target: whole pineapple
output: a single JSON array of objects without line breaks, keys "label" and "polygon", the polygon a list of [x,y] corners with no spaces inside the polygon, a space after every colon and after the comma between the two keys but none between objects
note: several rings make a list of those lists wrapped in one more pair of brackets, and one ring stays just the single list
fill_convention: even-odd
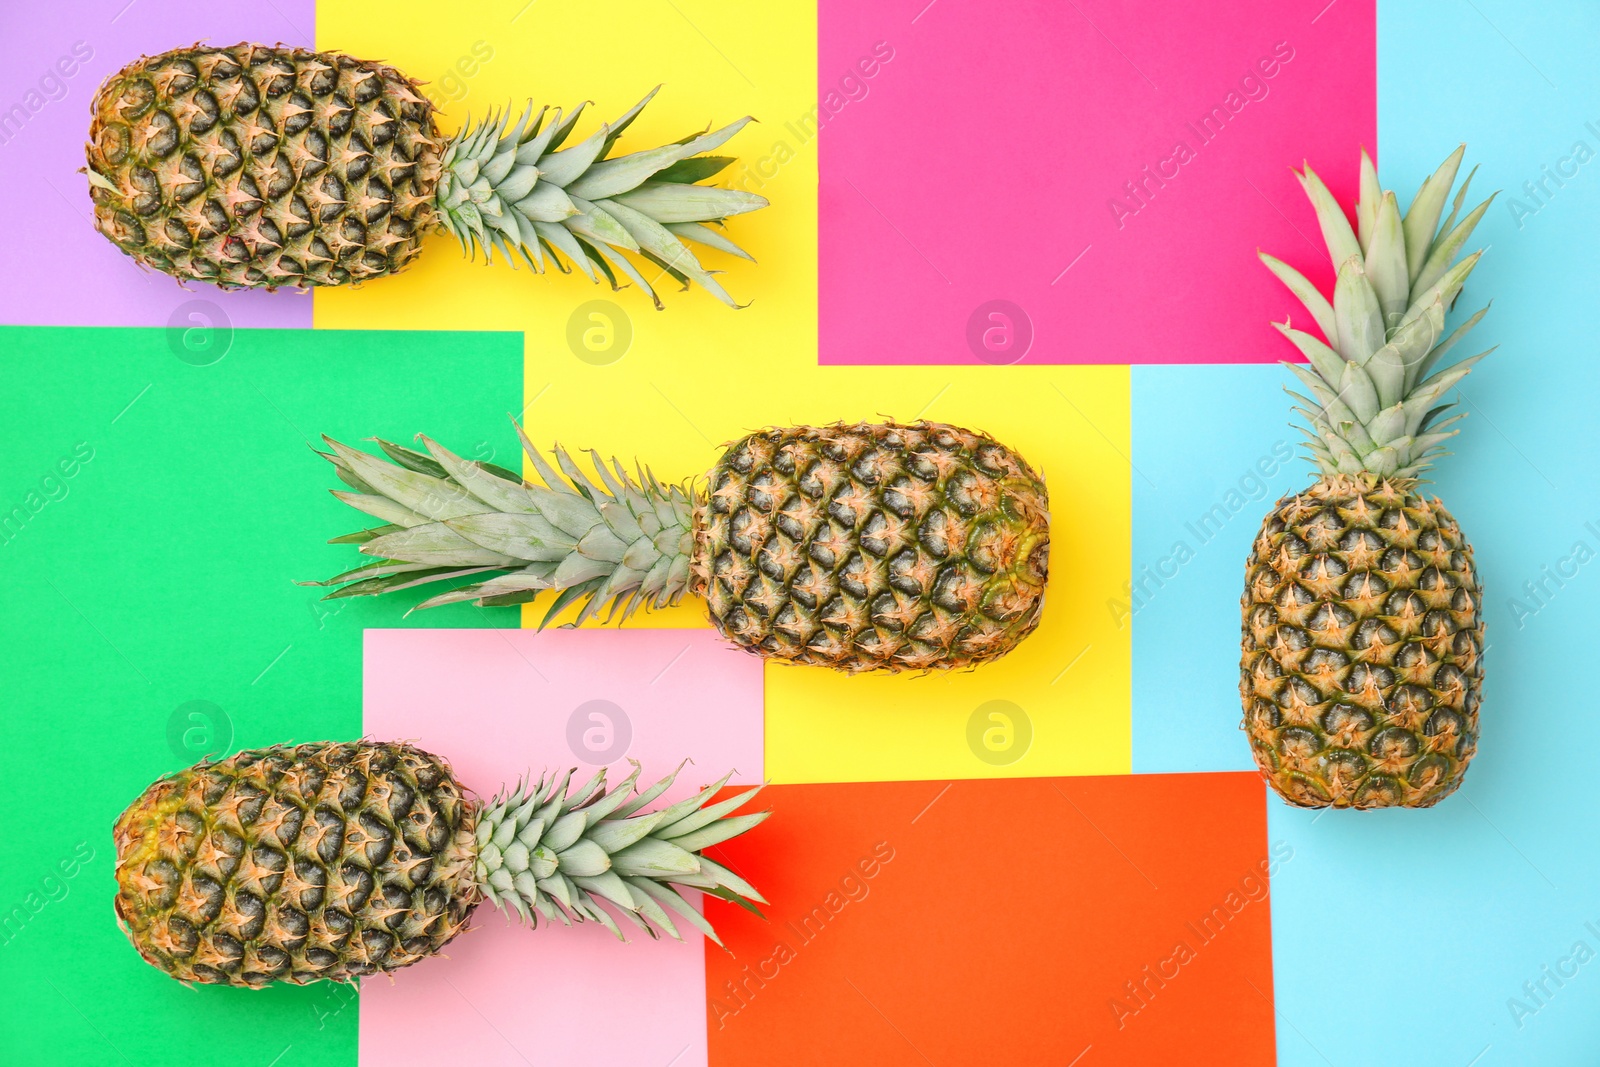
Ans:
[{"label": "whole pineapple", "polygon": [[711,804],[726,779],[664,810],[639,812],[668,788],[675,774],[635,795],[638,770],[608,791],[603,769],[581,787],[569,789],[572,771],[504,792],[488,805],[472,797],[441,759],[405,743],[318,742],[245,751],[219,762],[199,764],[154,782],[115,822],[117,915],[129,939],[146,960],[179,980],[258,987],[274,982],[346,981],[403,967],[435,954],[464,929],[481,899],[529,923],[597,921],[621,937],[613,912],[652,935],[680,936],[668,909],[715,941],[715,932],[676,887],[698,888],[733,901],[763,900],[742,878],[699,853],[764,821],[767,812],[728,817],[760,788]]},{"label": "whole pineapple", "polygon": [[1428,178],[1403,216],[1394,193],[1380,189],[1372,160],[1363,152],[1356,230],[1310,167],[1301,176],[1338,273],[1331,305],[1299,272],[1263,252],[1260,257],[1306,306],[1328,343],[1286,325],[1277,326],[1305,355],[1310,365],[1288,364],[1312,396],[1292,393],[1307,424],[1308,449],[1322,476],[1309,489],[1283,497],[1263,522],[1248,561],[1242,612],[1241,693],[1246,731],[1263,777],[1286,801],[1304,807],[1430,807],[1458,788],[1477,746],[1484,649],[1482,594],[1470,546],[1442,502],[1422,496],[1418,480],[1456,430],[1443,397],[1486,352],[1443,366],[1440,359],[1484,316],[1485,307],[1444,337],[1445,317],[1482,252],[1454,261],[1493,196],[1457,221],[1471,180],[1468,174],[1442,227],[1439,222],[1464,151],[1463,145]]},{"label": "whole pineapple", "polygon": [[509,112],[491,115],[445,140],[417,83],[390,67],[337,53],[243,43],[226,49],[197,45],[139,59],[106,79],[93,101],[87,167],[97,229],[138,262],[177,277],[230,287],[327,286],[378,278],[399,270],[419,252],[423,235],[436,226],[450,231],[469,253],[520,258],[542,273],[546,254],[564,272],[563,256],[593,280],[629,278],[661,306],[653,288],[623,252],[639,254],[684,285],[694,280],[731,307],[735,302],[684,244],[685,240],[750,259],[710,224],[767,205],[755,194],[697,184],[733,162],[729,157],[703,156],[736,134],[751,119],[647,151],[609,158],[614,143],[656,92],[584,140],[562,150],[583,109],[528,111],[512,126]]},{"label": "whole pineapple", "polygon": [[593,453],[598,485],[559,447],[550,462],[517,430],[543,485],[530,484],[506,469],[464,460],[425,437],[426,455],[380,440],[393,464],[327,439],[339,476],[355,490],[334,495],[387,525],[339,538],[380,559],[315,585],[344,585],[329,597],[372,595],[436,581],[472,578],[473,582],[426,600],[422,607],[471,600],[483,605],[517,605],[555,591],[546,620],[574,600],[584,602],[580,622],[608,606],[611,617],[625,617],[640,606],[676,604],[686,592],[705,597],[712,622],[727,639],[758,655],[847,671],[964,668],[1003,656],[1036,627],[1049,565],[1048,497],[1043,481],[1022,458],[988,436],[941,423],[794,426],[749,434],[730,445],[708,476],[706,490],[660,484],[647,470],[632,479],[615,459],[610,469]]}]

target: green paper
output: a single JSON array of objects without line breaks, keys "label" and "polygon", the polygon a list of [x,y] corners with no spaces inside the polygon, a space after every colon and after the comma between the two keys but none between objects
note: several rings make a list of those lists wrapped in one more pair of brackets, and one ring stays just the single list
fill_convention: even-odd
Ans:
[{"label": "green paper", "polygon": [[330,466],[311,451],[322,431],[353,442],[375,435],[410,443],[417,432],[473,444],[466,456],[520,467],[516,438],[503,412],[521,408],[523,338],[507,333],[241,330],[213,341],[202,366],[167,329],[0,328],[0,581],[5,607],[0,613],[0,737],[6,757],[5,803],[0,808],[0,1003],[4,1003],[5,1063],[354,1066],[359,1011],[355,991],[326,983],[261,991],[183,986],[140,960],[113,917],[113,820],[154,778],[200,759],[209,749],[360,736],[362,632],[365,627],[518,626],[518,611],[459,605],[403,619],[424,590],[377,600],[319,600],[325,590],[294,585],[348,567],[350,550],[325,541],[350,529],[350,510],[327,492],[339,485]]}]

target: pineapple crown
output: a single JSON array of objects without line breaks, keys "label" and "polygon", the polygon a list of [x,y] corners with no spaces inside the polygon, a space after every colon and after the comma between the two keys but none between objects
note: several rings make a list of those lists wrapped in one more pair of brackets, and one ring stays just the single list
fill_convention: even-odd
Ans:
[{"label": "pineapple crown", "polygon": [[734,157],[700,155],[717,148],[752,121],[748,116],[720,129],[650,150],[606,158],[617,140],[659,90],[659,86],[622,116],[573,146],[561,149],[584,109],[583,103],[568,113],[530,106],[513,126],[508,112],[492,113],[476,126],[469,121],[446,147],[436,197],[441,222],[472,256],[480,246],[489,262],[496,249],[514,264],[518,255],[538,274],[545,270],[545,253],[565,273],[564,256],[593,282],[603,275],[615,290],[619,272],[648,294],[658,310],[663,306],[652,285],[622,253],[639,254],[686,288],[693,280],[729,306],[739,306],[685,244],[685,240],[747,259],[752,257],[708,224],[767,206],[767,199],[752,193],[697,184],[727,168]]},{"label": "pineapple crown", "polygon": [[636,792],[641,765],[634,761],[628,779],[608,790],[604,767],[577,789],[569,789],[573,771],[547,776],[503,791],[484,810],[475,829],[478,851],[473,878],[486,900],[535,927],[540,919],[567,925],[595,920],[621,939],[624,935],[607,907],[655,939],[659,932],[682,939],[669,911],[720,945],[720,938],[679,887],[695,888],[760,914],[754,904],[767,902],[744,878],[701,853],[705,850],[738,836],[764,821],[771,811],[732,814],[764,788],[756,786],[723,799],[717,799],[733,772],[677,804],[648,813],[641,811],[670,787],[684,765],[645,790]]},{"label": "pineapple crown", "polygon": [[1465,151],[1462,144],[1425,181],[1403,215],[1394,192],[1380,188],[1371,156],[1363,149],[1355,228],[1309,164],[1296,176],[1311,201],[1337,275],[1331,304],[1300,272],[1263,251],[1257,255],[1307,308],[1326,341],[1284,323],[1273,323],[1307,357],[1308,365],[1285,363],[1311,393],[1310,397],[1288,390],[1309,425],[1302,428],[1310,455],[1324,475],[1372,474],[1382,478],[1416,479],[1439,454],[1462,414],[1445,416],[1454,403],[1441,400],[1491,349],[1441,367],[1441,360],[1486,313],[1487,305],[1442,339],[1444,321],[1483,251],[1478,249],[1457,262],[1456,257],[1497,193],[1458,219],[1475,169],[1464,179],[1441,226],[1440,219]]},{"label": "pineapple crown", "polygon": [[692,582],[694,492],[690,486],[662,485],[646,467],[631,477],[614,458],[609,469],[596,452],[589,452],[600,484],[587,476],[567,452],[558,445],[547,459],[512,419],[523,448],[544,484],[535,484],[500,466],[464,459],[421,434],[426,454],[381,439],[376,442],[391,462],[324,437],[331,451],[324,453],[350,491],[334,490],[335,497],[384,524],[332,539],[332,543],[354,544],[377,561],[307,585],[337,588],[325,599],[376,595],[440,582],[452,587],[420,603],[421,608],[471,600],[481,606],[508,606],[531,602],[547,590],[555,593],[541,627],[574,601],[582,606],[573,626],[607,610],[609,619],[625,619],[637,608],[676,605]]}]

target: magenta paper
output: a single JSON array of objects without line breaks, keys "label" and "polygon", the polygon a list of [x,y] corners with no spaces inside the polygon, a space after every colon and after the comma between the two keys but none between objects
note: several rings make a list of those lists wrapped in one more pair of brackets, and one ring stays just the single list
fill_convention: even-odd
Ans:
[{"label": "magenta paper", "polygon": [[1257,244],[1291,255],[1314,281],[1332,285],[1313,214],[1288,169],[1308,157],[1342,202],[1354,198],[1358,144],[1376,149],[1374,0],[1241,1],[1222,11],[1208,4],[1166,4],[1159,16],[1107,0],[1002,4],[917,0],[872,4],[825,0],[819,6],[818,113],[766,124],[798,151],[819,150],[819,329],[821,362],[834,364],[1185,363],[1277,360],[1284,348],[1263,323],[1288,305],[1254,254]]}]

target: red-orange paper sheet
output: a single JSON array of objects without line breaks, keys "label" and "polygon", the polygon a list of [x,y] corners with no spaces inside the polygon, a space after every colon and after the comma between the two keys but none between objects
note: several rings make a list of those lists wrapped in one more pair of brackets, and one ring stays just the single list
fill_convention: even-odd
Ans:
[{"label": "red-orange paper sheet", "polygon": [[775,786],[762,795],[774,813],[758,834],[729,843],[719,854],[774,901],[763,918],[709,898],[706,912],[728,947],[706,946],[710,1063],[716,1067],[828,1067],[851,1062],[887,1067],[957,1064],[1214,1064],[1238,1067],[1275,1062],[1268,873],[1292,861],[1292,849],[1268,844],[1262,782],[1251,773]]}]

